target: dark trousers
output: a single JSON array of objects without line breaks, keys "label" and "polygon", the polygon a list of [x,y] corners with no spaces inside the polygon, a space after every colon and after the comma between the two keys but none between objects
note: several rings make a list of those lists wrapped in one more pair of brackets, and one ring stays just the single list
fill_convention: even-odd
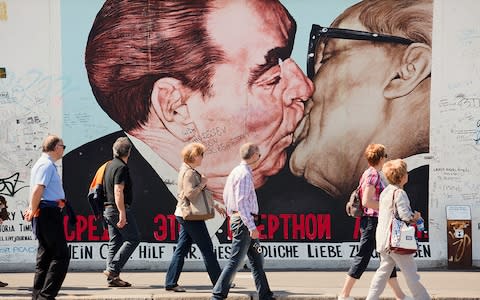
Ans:
[{"label": "dark trousers", "polygon": [[263,300],[272,299],[273,295],[270,289],[266,275],[263,268],[264,262],[263,252],[259,253],[254,246],[254,243],[258,243],[258,240],[252,240],[248,229],[243,223],[240,217],[231,217],[230,221],[231,225],[232,237],[231,254],[229,259],[212,291],[212,299],[223,299],[227,298],[232,281],[237,271],[238,267],[243,261],[246,254],[248,258],[252,269],[252,273],[259,296],[259,300]]},{"label": "dark trousers", "polygon": [[107,207],[104,212],[104,217],[108,227],[109,239],[106,266],[107,271],[119,274],[140,242],[139,232],[135,218],[130,208],[125,209],[126,213],[127,223],[124,227],[118,229],[117,224],[119,220],[119,211],[114,207]]},{"label": "dark trousers", "polygon": [[[356,279],[360,279],[360,278],[366,269],[369,263],[372,254],[376,246],[376,230],[378,221],[377,217],[362,216],[360,223],[360,234],[361,232],[359,249],[349,270],[348,275]],[[390,276],[391,277],[397,277],[396,269],[394,268]]]},{"label": "dark trousers", "polygon": [[50,300],[56,297],[64,281],[68,268],[70,259],[70,255],[65,236],[63,221],[63,216],[59,208],[41,208],[38,219],[37,228],[38,248],[36,262],[36,268],[32,295],[32,299],[36,299],[41,300],[46,299]]},{"label": "dark trousers", "polygon": [[176,218],[180,225],[179,237],[177,243],[177,245],[166,275],[165,286],[167,288],[171,288],[178,285],[178,280],[184,265],[185,256],[189,253],[192,243],[195,242],[201,251],[208,274],[213,285],[217,282],[221,272],[221,269],[215,255],[213,249],[213,245],[206,226],[205,221],[187,221],[182,218],[177,216]]}]

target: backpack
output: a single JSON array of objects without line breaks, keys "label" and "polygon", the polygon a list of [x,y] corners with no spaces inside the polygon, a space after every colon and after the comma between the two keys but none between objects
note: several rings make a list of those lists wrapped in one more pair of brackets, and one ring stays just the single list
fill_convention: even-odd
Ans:
[{"label": "backpack", "polygon": [[[362,186],[363,182],[363,175],[360,181],[359,186],[352,192],[349,199],[346,204],[346,207],[345,207],[347,215],[355,218],[364,216],[364,210],[360,196],[360,187]],[[381,182],[380,175],[377,171],[378,177],[377,181],[374,186],[376,186]]]},{"label": "backpack", "polygon": [[346,204],[346,211],[347,215],[355,218],[363,216],[364,212],[359,193],[360,188],[360,184],[351,194],[349,199]]},{"label": "backpack", "polygon": [[104,204],[107,201],[106,194],[104,187],[104,177],[106,168],[110,161],[107,161],[98,168],[92,181],[90,185],[89,192],[87,196],[90,207],[93,214],[96,220],[103,220]]}]

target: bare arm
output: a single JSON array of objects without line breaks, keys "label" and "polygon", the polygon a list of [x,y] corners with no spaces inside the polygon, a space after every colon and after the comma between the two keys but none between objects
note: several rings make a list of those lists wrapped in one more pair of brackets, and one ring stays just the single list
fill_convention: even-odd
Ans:
[{"label": "bare arm", "polygon": [[372,185],[368,184],[364,190],[362,194],[362,205],[365,207],[373,209],[378,211],[379,207],[379,202],[375,200],[374,199],[373,197],[376,191],[376,187]]},{"label": "bare arm", "polygon": [[114,187],[114,193],[115,203],[119,212],[119,220],[117,224],[118,229],[119,228],[123,228],[126,224],[127,223],[124,199],[124,184],[115,184]]},{"label": "bare arm", "polygon": [[31,221],[33,217],[35,212],[38,210],[41,199],[42,196],[45,188],[46,187],[40,184],[36,184],[38,185],[35,185],[30,196],[30,201],[28,210],[27,211],[31,212],[25,214],[26,221]]}]

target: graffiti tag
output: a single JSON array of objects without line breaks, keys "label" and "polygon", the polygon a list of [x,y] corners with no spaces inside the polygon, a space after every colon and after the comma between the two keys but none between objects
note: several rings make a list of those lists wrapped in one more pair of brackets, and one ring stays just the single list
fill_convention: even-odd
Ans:
[{"label": "graffiti tag", "polygon": [[0,178],[0,194],[12,197],[19,191],[24,188],[28,187],[28,185],[27,185],[17,188],[17,184],[19,183],[23,183],[23,181],[19,181],[18,179],[19,177],[19,173],[17,172],[8,177],[4,178]]}]

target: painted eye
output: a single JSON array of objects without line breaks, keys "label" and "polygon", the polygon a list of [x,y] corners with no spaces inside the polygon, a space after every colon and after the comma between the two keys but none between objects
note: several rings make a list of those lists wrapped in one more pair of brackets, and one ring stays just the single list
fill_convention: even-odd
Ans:
[{"label": "painted eye", "polygon": [[281,76],[276,76],[267,81],[262,84],[270,86],[276,85],[280,82],[281,78]]}]

